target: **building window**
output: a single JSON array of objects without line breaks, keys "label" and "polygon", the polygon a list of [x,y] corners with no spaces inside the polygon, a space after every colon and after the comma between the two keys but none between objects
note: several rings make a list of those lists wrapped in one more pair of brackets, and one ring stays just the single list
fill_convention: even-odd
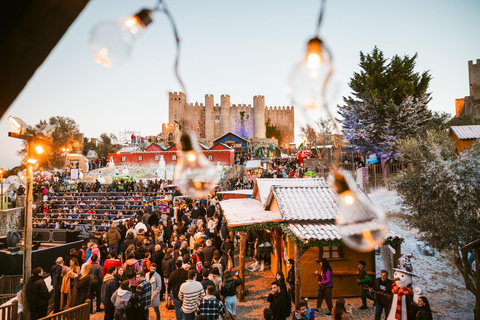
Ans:
[{"label": "building window", "polygon": [[138,156],[138,161],[143,161],[143,156],[141,155]]},{"label": "building window", "polygon": [[160,158],[159,155],[155,155],[155,156],[154,160],[157,161],[159,161]]},{"label": "building window", "polygon": [[126,156],[122,156],[121,158],[121,162],[126,162]]},{"label": "building window", "polygon": [[209,159],[207,160],[213,161],[213,155],[211,154],[209,154],[207,158]]},{"label": "building window", "polygon": [[172,161],[176,161],[177,159],[177,155],[172,155],[172,159],[171,157]]},{"label": "building window", "polygon": [[220,120],[220,115],[215,115],[215,120]]},{"label": "building window", "polygon": [[336,246],[328,247],[330,246],[325,246],[323,247],[319,247],[319,251],[317,260],[319,261],[323,258],[328,259],[339,259],[343,258],[342,251],[342,247],[340,246]]}]

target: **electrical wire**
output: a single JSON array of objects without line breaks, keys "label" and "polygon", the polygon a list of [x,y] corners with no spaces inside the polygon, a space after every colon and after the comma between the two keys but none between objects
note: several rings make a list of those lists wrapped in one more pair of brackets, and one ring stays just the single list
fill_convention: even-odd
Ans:
[{"label": "electrical wire", "polygon": [[326,0],[321,0],[321,3],[319,16],[318,20],[315,34],[318,35],[319,35],[319,33],[321,25],[323,18],[323,16],[325,8],[325,4]]}]

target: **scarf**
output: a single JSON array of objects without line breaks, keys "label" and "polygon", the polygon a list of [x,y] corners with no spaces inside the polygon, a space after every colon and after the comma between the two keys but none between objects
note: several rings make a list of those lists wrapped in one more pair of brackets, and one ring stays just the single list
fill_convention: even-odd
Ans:
[{"label": "scarf", "polygon": [[403,294],[404,295],[411,295],[413,294],[413,290],[409,287],[405,288],[401,288],[393,282],[392,287],[392,292],[393,294],[397,294],[397,298],[395,315],[395,319],[401,319],[402,311],[402,306],[401,302]]}]

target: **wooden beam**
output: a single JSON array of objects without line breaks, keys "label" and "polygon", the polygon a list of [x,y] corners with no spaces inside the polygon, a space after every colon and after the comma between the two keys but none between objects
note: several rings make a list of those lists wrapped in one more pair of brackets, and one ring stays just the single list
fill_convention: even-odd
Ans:
[{"label": "wooden beam", "polygon": [[239,263],[239,274],[240,278],[242,281],[242,283],[239,288],[239,301],[244,303],[245,299],[245,265],[246,243],[246,236],[245,231],[241,231],[239,232],[240,236],[240,242]]},{"label": "wooden beam", "polygon": [[276,248],[277,262],[277,272],[280,271],[282,271],[282,260],[283,256],[282,239],[282,230],[278,228],[275,228],[275,241],[277,244]]},{"label": "wooden beam", "polygon": [[301,298],[301,287],[300,266],[300,257],[301,259],[300,249],[296,243],[294,243],[294,254],[295,266],[294,264],[295,270],[295,303],[299,302]]}]

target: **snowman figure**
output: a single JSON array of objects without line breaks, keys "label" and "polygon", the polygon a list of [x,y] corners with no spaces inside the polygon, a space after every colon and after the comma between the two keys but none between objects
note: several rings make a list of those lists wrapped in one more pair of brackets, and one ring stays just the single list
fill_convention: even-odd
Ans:
[{"label": "snowman figure", "polygon": [[416,288],[412,291],[412,277],[414,276],[411,262],[411,258],[416,258],[411,254],[406,254],[399,257],[397,268],[394,268],[394,282],[392,285],[393,300],[387,320],[415,320],[415,314],[414,309],[416,309],[414,304],[418,304],[418,299],[422,292],[420,288]]}]

